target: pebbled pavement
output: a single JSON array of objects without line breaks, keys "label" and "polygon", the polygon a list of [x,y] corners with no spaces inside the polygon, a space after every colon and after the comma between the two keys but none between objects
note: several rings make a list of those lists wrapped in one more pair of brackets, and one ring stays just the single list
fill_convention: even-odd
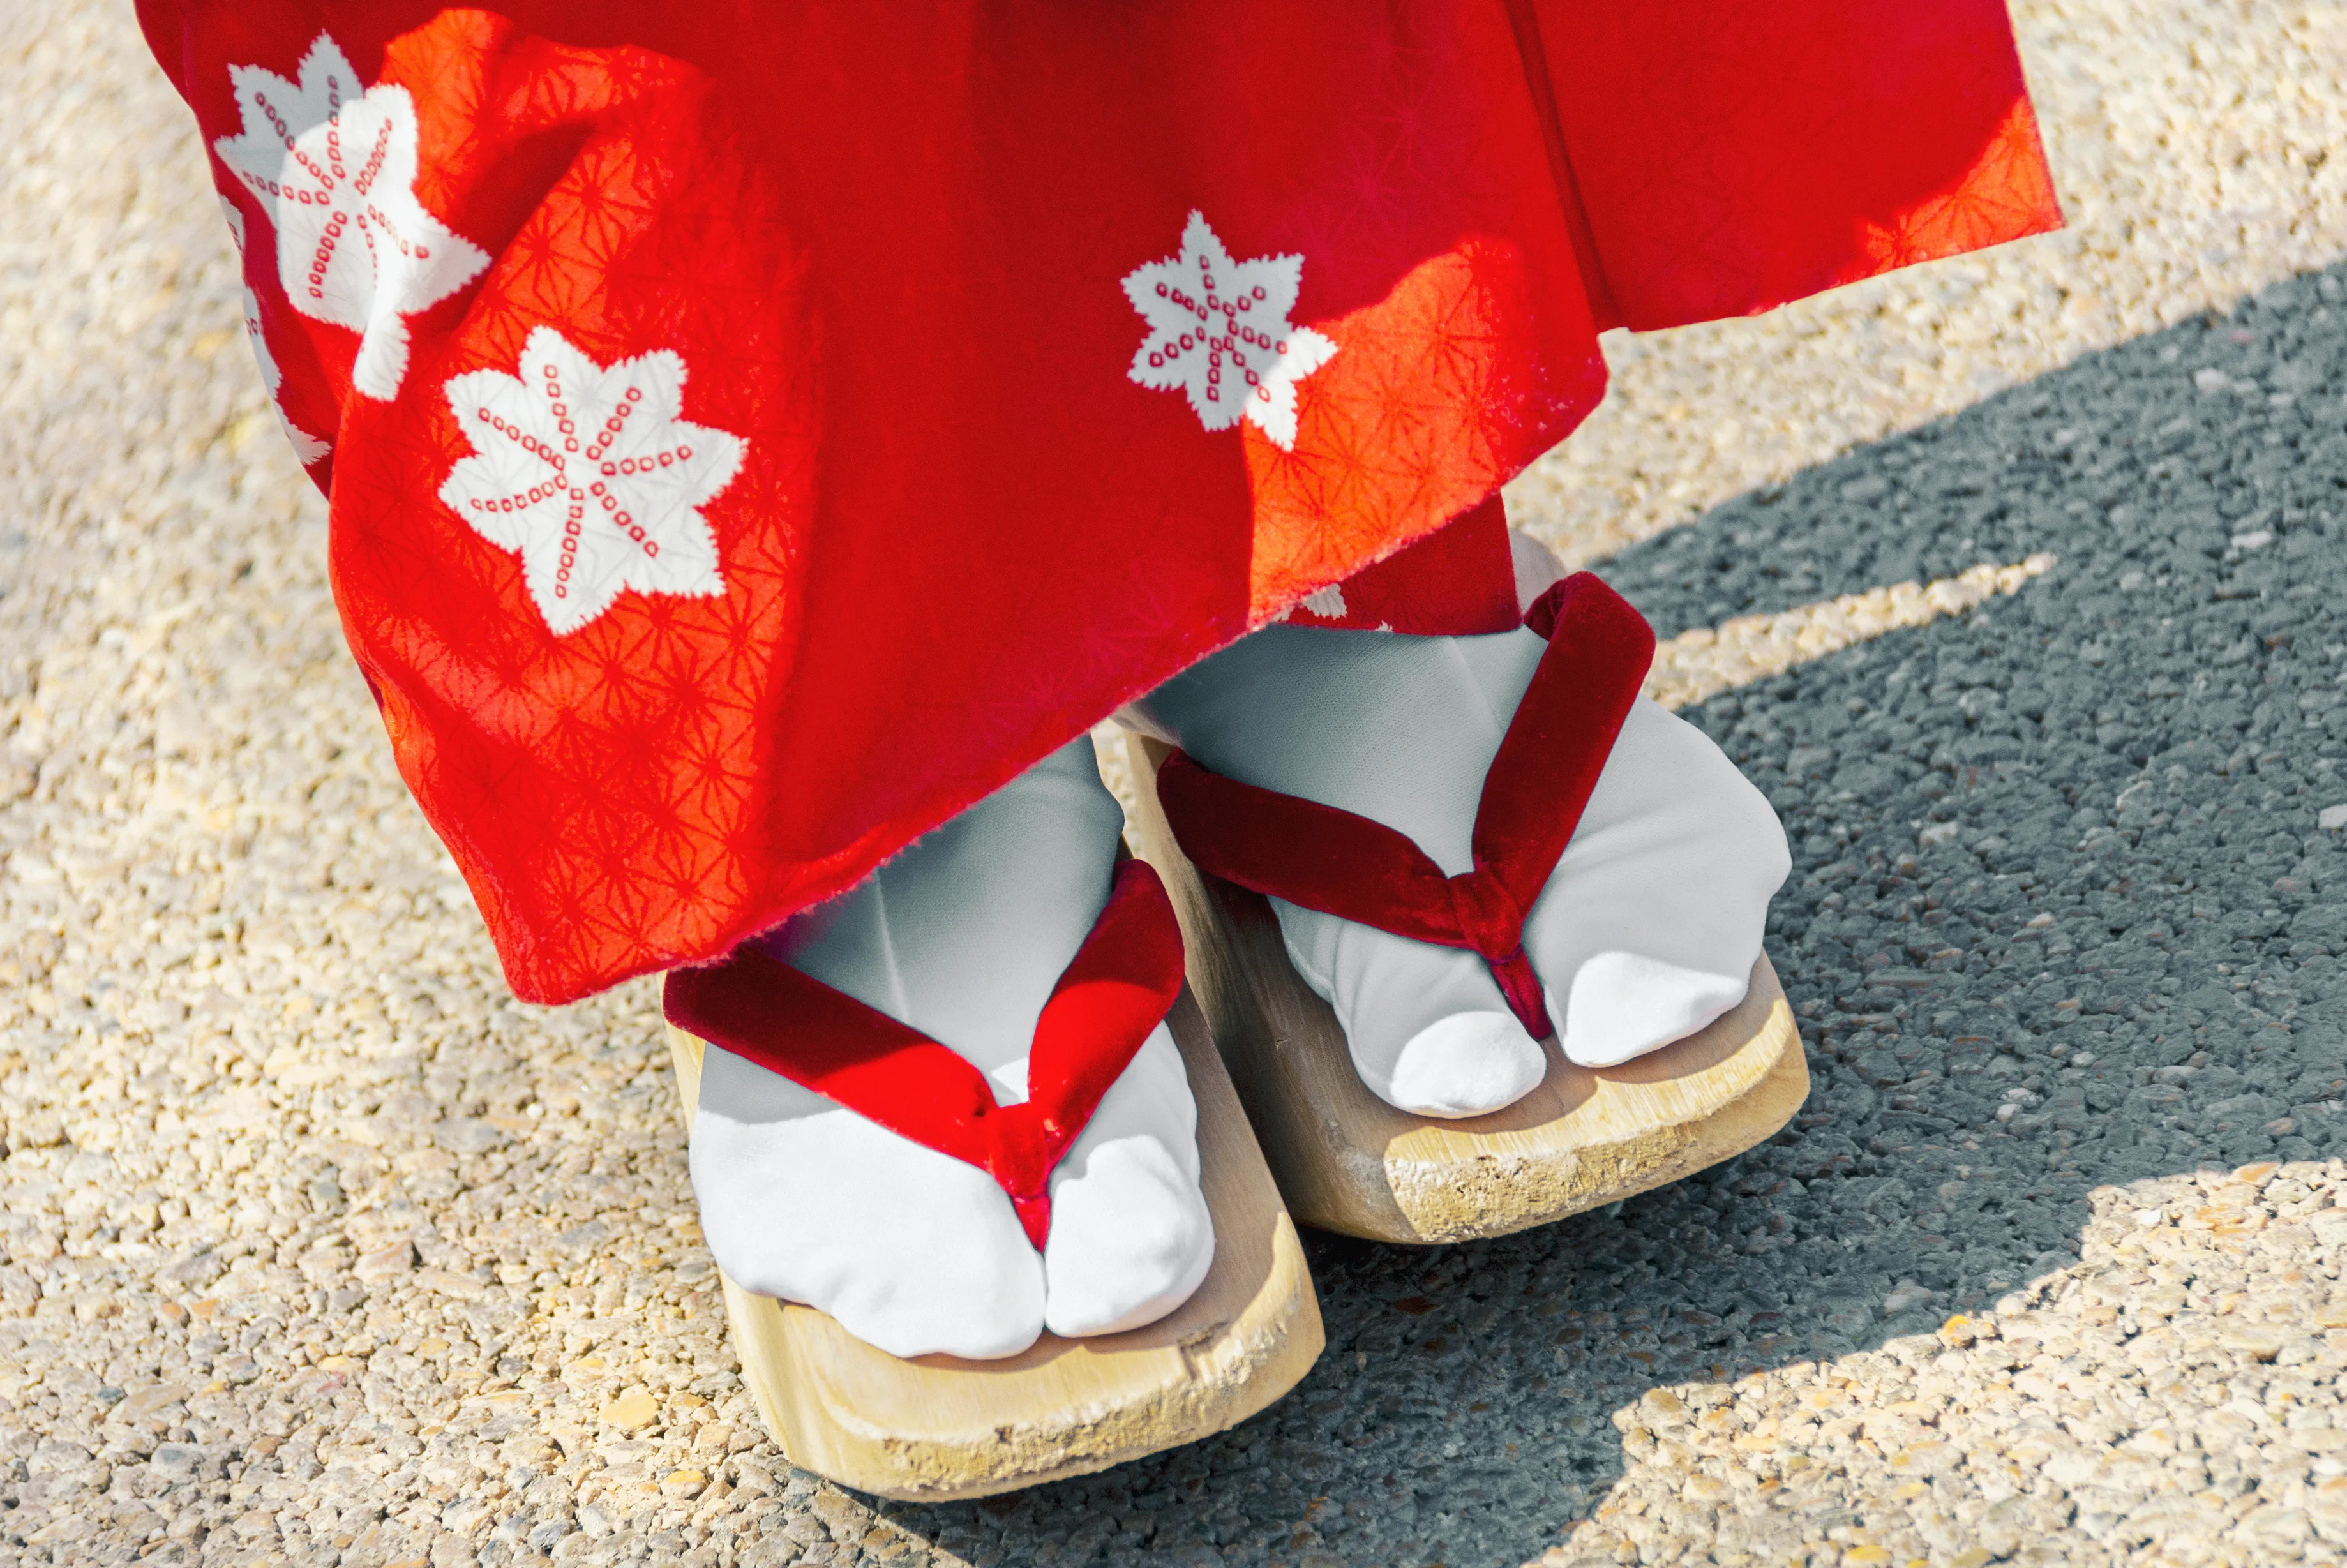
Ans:
[{"label": "pebbled pavement", "polygon": [[556,1013],[509,1002],[459,886],[393,777],[324,592],[322,509],[299,486],[238,340],[235,287],[193,139],[117,6],[45,4],[0,22],[0,1560],[32,1563],[570,1563],[1381,1564],[2337,1561],[2347,1547],[2347,328],[2341,11],[2321,5],[2205,7],[2024,5],[2018,19],[2076,229],[2066,237],[1890,279],[1768,317],[1624,344],[1610,409],[1511,495],[1521,520],[1603,569],[1678,641],[1688,713],[1737,754],[1787,816],[1798,863],[1769,938],[1811,1044],[1816,1097],[1787,1134],[1698,1180],[1525,1236],[1426,1252],[1311,1240],[1331,1348],[1296,1396],[1232,1434],[1100,1477],[959,1508],[877,1503],[791,1471],[757,1434],[715,1311],[646,988]]}]

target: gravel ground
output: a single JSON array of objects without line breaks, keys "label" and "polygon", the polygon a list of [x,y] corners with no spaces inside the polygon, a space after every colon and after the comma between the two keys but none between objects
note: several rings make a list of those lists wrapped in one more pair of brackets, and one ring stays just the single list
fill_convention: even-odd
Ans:
[{"label": "gravel ground", "polygon": [[1817,1094],[1788,1132],[1698,1181],[1521,1237],[1423,1252],[1312,1239],[1330,1351],[1294,1397],[1228,1436],[1102,1476],[979,1505],[916,1509],[841,1492],[780,1462],[741,1392],[683,1179],[682,1144],[649,986],[555,1011],[507,999],[460,883],[397,784],[323,585],[323,524],[261,402],[198,146],[118,5],[36,0],[0,26],[0,1562],[241,1563],[1277,1563],[1295,1568],[1658,1562],[1910,1563],[2337,1561],[2347,1553],[2347,11],[2334,5],[2026,4],[2018,14],[2075,231],[1764,317],[1623,344],[1617,401],[1512,497],[1528,525],[1611,574],[1675,641],[1662,687],[1737,755],[1786,815],[1798,862],[1770,940],[1811,1042]]}]

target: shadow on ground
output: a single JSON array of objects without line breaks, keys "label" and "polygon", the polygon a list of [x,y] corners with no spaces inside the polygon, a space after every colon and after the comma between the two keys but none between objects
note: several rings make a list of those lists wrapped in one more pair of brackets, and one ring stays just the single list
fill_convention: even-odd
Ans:
[{"label": "shadow on ground", "polygon": [[1691,711],[1770,794],[1790,830],[1797,867],[1772,916],[1770,945],[1809,1042],[1816,1091],[1796,1125],[1744,1158],[1621,1208],[1493,1242],[1420,1251],[1312,1237],[1329,1350],[1305,1384],[1271,1411],[1215,1440],[1089,1479],[971,1506],[877,1505],[900,1525],[977,1563],[1173,1563],[1509,1565],[1540,1555],[1624,1473],[1614,1415],[1656,1385],[1713,1380],[1914,1336],[2075,1258],[2093,1186],[2262,1159],[2311,1159],[2347,1150],[2339,1099],[2347,1072],[2347,857],[2318,814],[2347,800],[2347,268],[2115,350],[1734,503],[1602,568],[1669,635],[1684,628],[2051,551],[2060,564],[2008,600],[1853,648]]}]

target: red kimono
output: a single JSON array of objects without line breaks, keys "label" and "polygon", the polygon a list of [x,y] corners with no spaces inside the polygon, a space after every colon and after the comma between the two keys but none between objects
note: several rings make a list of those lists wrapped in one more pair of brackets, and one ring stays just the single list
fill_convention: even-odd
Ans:
[{"label": "red kimono", "polygon": [[706,959],[827,895],[1167,676],[1268,619],[1441,633],[1501,630],[1516,619],[1497,487],[1568,433],[1603,395],[1598,333],[1748,313],[1888,269],[2051,229],[2059,220],[2001,1],[1282,0],[1282,4],[518,0],[493,13],[410,0],[139,0],[149,43],[198,118],[245,261],[249,325],[288,430],[331,500],[333,577],[346,634],[380,705],[402,774],[466,875],[518,995],[562,1001],[643,972]]}]

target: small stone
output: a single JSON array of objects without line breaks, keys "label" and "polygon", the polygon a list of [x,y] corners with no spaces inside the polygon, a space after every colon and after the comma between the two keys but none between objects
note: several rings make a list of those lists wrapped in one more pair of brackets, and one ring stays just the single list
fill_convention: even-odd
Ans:
[{"label": "small stone", "polygon": [[9,1131],[8,1143],[11,1149],[40,1149],[58,1146],[66,1143],[66,1126],[62,1114],[52,1109],[34,1112],[14,1124]]},{"label": "small stone", "polygon": [[1889,1467],[1893,1472],[1922,1475],[1938,1475],[1960,1463],[1963,1458],[1962,1450],[1953,1443],[1934,1440],[1911,1444],[1891,1458]]},{"label": "small stone", "polygon": [[[77,1514],[67,1513],[32,1532],[25,1539],[26,1544],[44,1549],[55,1545],[63,1545],[80,1541],[95,1533],[98,1527],[94,1521]],[[51,1555],[44,1550],[41,1554],[46,1556]]]},{"label": "small stone", "polygon": [[149,1467],[167,1478],[184,1479],[193,1473],[200,1464],[203,1457],[201,1449],[188,1445],[168,1443],[158,1446],[149,1459]]},{"label": "small stone", "polygon": [[471,1535],[486,1523],[491,1512],[489,1504],[484,1500],[467,1497],[459,1499],[448,1504],[442,1513],[441,1522],[446,1528],[460,1535]]},{"label": "small stone", "polygon": [[661,1481],[661,1489],[663,1495],[672,1499],[688,1499],[699,1495],[707,1483],[705,1475],[698,1470],[682,1469],[671,1472]]},{"label": "small stone", "polygon": [[556,1238],[556,1245],[564,1252],[582,1256],[591,1253],[599,1243],[610,1235],[610,1227],[600,1221],[590,1220],[562,1231]]},{"label": "small stone", "polygon": [[435,1143],[450,1153],[462,1155],[484,1153],[500,1148],[510,1141],[510,1133],[487,1122],[467,1118],[449,1118],[434,1124],[433,1134]]},{"label": "small stone", "polygon": [[1884,1299],[1882,1309],[1885,1317],[1892,1317],[1929,1302],[1936,1293],[1911,1279],[1901,1279]]},{"label": "small stone", "polygon": [[353,1266],[353,1275],[363,1280],[379,1279],[406,1274],[417,1263],[417,1252],[412,1241],[403,1239],[360,1255]]},{"label": "small stone", "polygon": [[[174,1283],[194,1285],[200,1287],[209,1285],[225,1270],[225,1263],[209,1247],[170,1264],[164,1271],[165,1277]],[[20,1253],[18,1261],[24,1261]]]},{"label": "small stone", "polygon": [[2318,814],[2318,827],[2325,832],[2347,829],[2347,803],[2324,808]]},{"label": "small stone", "polygon": [[2271,1362],[2279,1354],[2284,1344],[2281,1335],[2260,1328],[2244,1327],[2228,1329],[2219,1337],[2219,1343],[2223,1348],[2259,1362]]},{"label": "small stone", "polygon": [[418,1284],[439,1294],[467,1301],[480,1299],[487,1288],[483,1282],[471,1276],[436,1267],[425,1267],[416,1271],[415,1277]]},{"label": "small stone", "polygon": [[[2010,1496],[1991,1506],[1981,1518],[1976,1527],[1981,1547],[1993,1559],[2008,1557],[2018,1552],[2030,1532],[2029,1502],[2025,1496]],[[2032,1465],[2043,1460],[2030,1460],[2016,1450],[2012,1457]]]},{"label": "small stone", "polygon": [[659,1403],[650,1392],[638,1389],[621,1395],[603,1405],[598,1412],[599,1419],[603,1424],[627,1431],[633,1431],[651,1423],[659,1413]]},{"label": "small stone", "polygon": [[2135,1225],[2140,1228],[2154,1228],[2163,1225],[2166,1219],[2165,1210],[2157,1208],[2148,1208],[2136,1211],[2132,1216]]},{"label": "small stone", "polygon": [[844,1492],[835,1489],[825,1489],[815,1493],[812,1504],[815,1515],[836,1534],[850,1537],[860,1534],[868,1527],[872,1517],[869,1512]]},{"label": "small stone", "polygon": [[184,1384],[163,1384],[142,1389],[129,1394],[113,1413],[132,1424],[140,1422],[186,1399],[191,1391]]},{"label": "small stone", "polygon": [[1961,825],[1953,821],[1926,825],[1918,834],[1919,844],[1924,847],[1932,847],[1950,842],[1957,837],[1961,831]]}]

